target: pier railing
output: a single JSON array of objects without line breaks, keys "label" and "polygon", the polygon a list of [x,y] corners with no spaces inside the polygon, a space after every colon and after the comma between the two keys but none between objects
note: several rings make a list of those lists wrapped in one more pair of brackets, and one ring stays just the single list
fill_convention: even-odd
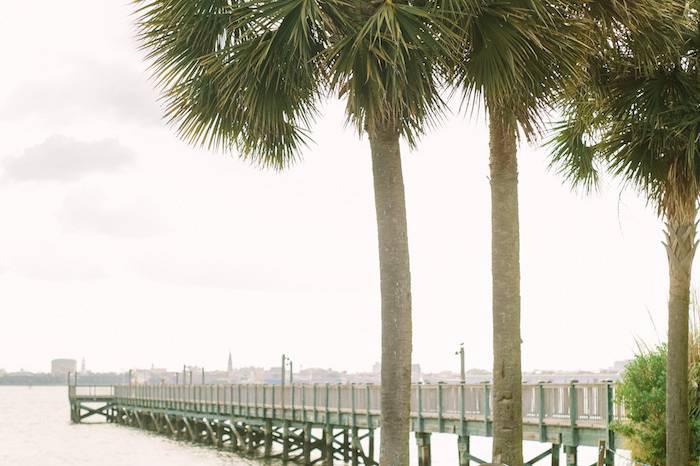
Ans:
[{"label": "pier railing", "polygon": [[[119,404],[188,411],[227,413],[261,413],[265,416],[274,416],[275,411],[295,410],[315,413],[330,412],[375,415],[380,414],[380,386],[373,384],[295,384],[291,385],[247,384],[160,385],[70,386],[71,396],[81,397],[110,396]],[[523,384],[523,415],[525,423],[545,425],[572,425],[604,428],[611,420],[624,418],[623,408],[614,404],[614,384],[607,383]],[[469,384],[412,384],[411,411],[414,418],[490,420],[492,411],[492,392],[490,384],[470,385]]]},{"label": "pier railing", "polygon": [[115,395],[116,386],[112,385],[69,385],[69,398],[80,397],[87,397],[91,398],[102,397],[114,397]]}]

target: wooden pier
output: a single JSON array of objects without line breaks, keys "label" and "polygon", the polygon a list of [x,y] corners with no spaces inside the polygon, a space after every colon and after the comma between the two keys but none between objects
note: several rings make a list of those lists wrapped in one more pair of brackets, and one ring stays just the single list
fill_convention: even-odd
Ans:
[{"label": "wooden pier", "polygon": [[[78,423],[91,416],[102,416],[109,422],[137,427],[179,439],[206,444],[251,456],[282,459],[307,465],[320,464],[326,466],[339,462],[370,466],[378,465],[375,444],[375,433],[380,427],[380,386],[370,384],[303,384],[283,385],[251,384],[87,386],[68,384],[72,421]],[[523,385],[524,439],[544,443],[543,452],[528,461],[525,465],[544,464],[547,459],[558,466],[562,452],[568,466],[577,466],[577,447],[582,446],[598,447],[602,441],[614,451],[617,439],[609,424],[624,415],[614,403],[613,385],[609,383],[587,384],[541,384]],[[470,453],[470,436],[491,436],[491,388],[489,384],[442,384],[413,384],[412,391],[411,429],[415,434],[420,466],[430,466],[432,433],[455,433],[460,466],[486,463]],[[607,451],[604,464],[613,465],[614,455]]]}]

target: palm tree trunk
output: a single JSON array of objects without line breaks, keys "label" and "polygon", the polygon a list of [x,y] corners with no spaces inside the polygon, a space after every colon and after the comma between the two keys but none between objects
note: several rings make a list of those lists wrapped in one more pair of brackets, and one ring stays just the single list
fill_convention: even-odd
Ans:
[{"label": "palm tree trunk", "polygon": [[689,307],[691,271],[695,248],[696,225],[694,218],[689,221],[670,219],[666,225],[666,245],[669,267],[669,305],[666,398],[666,464],[684,466],[689,464],[690,437],[689,432],[689,418],[688,353]]},{"label": "palm tree trunk", "polygon": [[493,328],[493,462],[506,464],[510,466],[523,466],[522,439],[522,395],[520,309],[519,225],[517,179],[517,137],[515,126],[507,120],[506,113],[492,110],[489,117],[490,133],[490,171],[492,214],[492,284]]},{"label": "palm tree trunk", "polygon": [[382,348],[381,369],[381,414],[380,465],[385,466],[407,466],[409,461],[410,397],[412,338],[410,274],[404,189],[398,131],[390,127],[381,127],[368,131],[372,155],[375,201],[377,219],[381,291]]}]

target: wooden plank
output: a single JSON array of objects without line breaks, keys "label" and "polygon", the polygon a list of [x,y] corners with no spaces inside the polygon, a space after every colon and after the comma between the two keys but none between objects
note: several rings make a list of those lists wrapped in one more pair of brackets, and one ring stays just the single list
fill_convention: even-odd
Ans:
[{"label": "wooden plank", "polygon": [[606,446],[606,441],[604,440],[600,440],[599,443],[598,449],[598,453],[597,466],[605,466],[606,454],[607,451]]}]

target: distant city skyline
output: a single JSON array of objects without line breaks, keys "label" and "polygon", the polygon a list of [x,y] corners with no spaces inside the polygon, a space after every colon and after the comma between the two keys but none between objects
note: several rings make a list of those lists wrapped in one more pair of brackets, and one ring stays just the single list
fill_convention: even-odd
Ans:
[{"label": "distant city skyline", "polygon": [[[282,384],[281,366],[263,367],[254,366],[235,368],[228,366],[226,370],[185,365],[180,369],[175,370],[161,367],[140,368],[134,367],[122,372],[76,371],[76,359],[53,359],[51,363],[51,372],[6,372],[0,368],[0,385],[64,385],[68,383],[81,385],[162,384],[188,385],[193,384]],[[307,384],[365,383],[380,384],[380,369],[378,364],[374,364],[372,370],[355,372],[336,368],[319,368],[307,367],[294,372],[293,379],[288,367],[284,374],[284,383]],[[546,371],[524,371],[522,379],[524,383],[538,383],[542,382],[565,383],[575,382],[592,383],[618,380],[621,376],[627,361],[617,361],[609,368],[605,368],[598,371]],[[411,379],[413,383],[457,383],[463,380],[468,384],[479,384],[492,381],[492,373],[487,370],[472,368],[466,370],[464,380],[459,372],[450,369],[436,372],[423,372],[419,364],[413,364]]]},{"label": "distant city skyline", "polygon": [[[64,376],[68,373],[91,373],[95,374],[106,373],[126,373],[134,371],[175,374],[185,371],[195,373],[201,378],[200,373],[204,371],[210,373],[226,374],[229,378],[236,372],[254,369],[260,369],[273,372],[281,370],[279,365],[264,366],[260,365],[234,366],[232,354],[229,353],[227,361],[224,367],[193,365],[184,364],[176,368],[160,366],[153,363],[148,367],[128,366],[124,369],[116,371],[112,370],[86,369],[86,357],[81,358],[81,366],[78,372],[77,359],[67,358],[55,358],[50,360],[50,370],[27,371],[22,368],[18,371],[10,371],[0,366],[0,375],[14,372],[37,373],[47,373]],[[560,369],[550,369],[546,368],[534,369],[526,372],[531,374],[544,373],[621,373],[628,360],[612,361],[610,366],[600,368],[596,370],[583,370],[578,368]],[[381,366],[379,362],[375,362],[368,369],[354,371],[338,367],[306,367],[300,364],[296,366],[296,374],[312,371],[331,371],[339,373],[360,374],[370,374],[379,375]],[[420,379],[422,373],[435,374],[451,374],[455,377],[459,377],[459,368],[445,368],[429,372],[423,371],[420,363],[414,361],[412,378]],[[492,372],[488,369],[475,367],[466,367],[466,373],[471,376],[488,374]]]}]

